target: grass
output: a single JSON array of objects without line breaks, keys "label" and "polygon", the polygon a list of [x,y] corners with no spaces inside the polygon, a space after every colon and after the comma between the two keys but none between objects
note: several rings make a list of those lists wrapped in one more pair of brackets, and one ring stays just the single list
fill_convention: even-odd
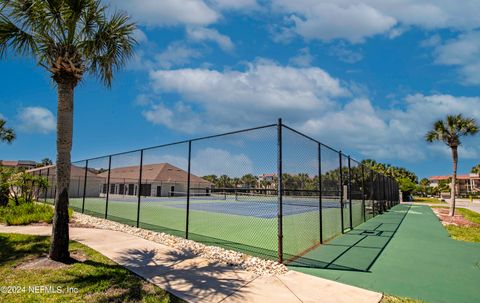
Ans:
[{"label": "grass", "polygon": [[467,227],[459,226],[448,225],[446,228],[450,235],[453,239],[462,241],[471,242],[475,242],[480,243],[480,227]]},{"label": "grass", "polygon": [[[147,282],[95,251],[77,242],[70,241],[70,252],[82,255],[87,259],[82,262],[77,262],[58,268],[19,269],[15,267],[25,262],[45,255],[49,248],[49,237],[33,236],[10,234],[0,234],[0,274],[3,286],[19,286],[21,290],[25,287],[25,292],[19,293],[2,293],[2,302],[109,302],[159,302],[163,303],[172,302],[182,302],[177,298]],[[65,293],[36,293],[29,291],[29,286],[44,286],[62,289]],[[78,289],[78,292],[67,292],[66,288]]]},{"label": "grass", "polygon": [[472,211],[468,209],[462,208],[457,208],[456,211],[464,216],[464,218],[465,218],[473,223],[475,223],[480,224],[480,214],[476,212]]},{"label": "grass", "polygon": [[382,299],[380,303],[422,303],[423,301],[407,298],[391,296],[389,295],[385,295]]},{"label": "grass", "polygon": [[[4,207],[0,207],[0,222],[9,225],[26,225],[32,223],[38,223],[42,222],[47,223],[51,223],[53,218],[53,208],[50,206],[41,204],[33,203],[23,203],[17,206],[11,202],[8,206]],[[72,211],[69,209],[69,216],[72,216]]]},{"label": "grass", "polygon": [[[453,239],[469,242],[480,242],[480,226],[475,227],[471,227],[457,226],[450,225],[445,227]],[[480,214],[471,210],[463,208],[457,208],[457,212],[459,213],[465,218],[473,223],[480,224]]]},{"label": "grass", "polygon": [[420,203],[440,204],[447,204],[447,203],[436,198],[417,197],[416,197],[415,196],[413,202]]},{"label": "grass", "polygon": [[[480,243],[480,227],[471,227],[461,226],[447,225],[445,227],[451,237],[456,240],[469,242],[473,242]],[[456,208],[456,213],[461,214],[465,218],[473,223],[480,224],[480,214],[471,210],[463,208]],[[431,206],[431,208],[444,208],[446,207],[435,206]]]},{"label": "grass", "polygon": [[386,295],[384,297],[383,295],[382,301],[379,302],[381,303],[422,303],[423,301],[413,299],[398,297]]}]

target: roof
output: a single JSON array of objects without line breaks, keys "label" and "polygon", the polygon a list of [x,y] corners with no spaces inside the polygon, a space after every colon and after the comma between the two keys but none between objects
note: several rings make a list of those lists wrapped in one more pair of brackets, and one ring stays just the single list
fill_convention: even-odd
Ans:
[{"label": "roof", "polygon": [[0,165],[3,166],[13,167],[24,166],[36,166],[37,163],[35,161],[27,160],[0,160]]},{"label": "roof", "polygon": [[[54,165],[48,165],[50,166],[46,166],[27,170],[28,173],[33,174],[40,174],[41,171],[42,176],[46,177],[47,175],[47,169],[48,171],[48,176],[55,176],[56,174],[56,166]],[[84,167],[74,166],[76,165],[71,165],[71,178],[77,178],[82,177],[83,179],[85,175],[85,171]],[[88,170],[87,173],[87,179],[93,177],[99,177],[95,173]]]},{"label": "roof", "polygon": [[[434,181],[446,180],[452,177],[451,175],[447,176],[433,176],[429,177],[429,180]],[[480,178],[478,176],[462,175],[457,175],[457,179],[460,180],[478,179]]]},{"label": "roof", "polygon": [[13,167],[18,165],[18,161],[14,161],[2,160],[1,163],[2,166],[9,166]]},{"label": "roof", "polygon": [[[142,166],[142,180],[153,182],[151,181],[166,182],[181,182],[186,183],[188,179],[188,174],[186,171],[167,163],[159,163],[157,164],[147,164]],[[140,171],[140,166],[128,166],[124,167],[112,168],[110,171],[110,183],[123,182],[130,180],[138,180]],[[205,186],[211,186],[210,182],[192,174],[190,174],[190,183]],[[108,171],[99,174],[97,176],[108,177]]]}]

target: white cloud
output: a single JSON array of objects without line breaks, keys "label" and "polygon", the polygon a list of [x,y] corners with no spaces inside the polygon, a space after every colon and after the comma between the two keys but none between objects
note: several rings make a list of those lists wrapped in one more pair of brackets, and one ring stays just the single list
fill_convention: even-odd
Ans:
[{"label": "white cloud", "polygon": [[[263,166],[259,167],[255,170],[254,164],[250,157],[244,153],[231,151],[226,148],[203,147],[196,149],[194,144],[191,162],[191,167],[192,173],[198,176],[203,176],[213,174],[219,176],[224,174],[230,177],[240,177],[249,173],[254,174],[259,173]],[[186,170],[188,166],[187,145],[173,145],[175,146],[161,148],[160,150],[154,149],[144,151],[143,164],[168,163],[182,169]],[[122,158],[122,165],[131,165],[138,164],[139,159],[135,158],[130,162],[125,163],[124,158]]]},{"label": "white cloud", "polygon": [[41,133],[46,134],[55,130],[56,128],[56,123],[55,118],[52,112],[45,108],[41,107],[26,107],[21,110],[18,115],[18,119],[20,124],[20,129],[27,132],[37,133]]},{"label": "white cloud", "polygon": [[221,34],[217,30],[200,27],[195,28],[187,28],[187,35],[189,39],[197,42],[208,41],[212,41],[218,44],[219,47],[225,51],[231,51],[235,48],[234,44],[229,37]]},{"label": "white cloud", "polygon": [[[449,114],[462,113],[480,121],[480,97],[457,97],[449,95],[409,95],[400,103],[394,101],[398,108],[385,109],[375,108],[369,99],[351,96],[353,91],[348,89],[338,80],[319,68],[297,68],[260,60],[247,66],[245,71],[220,71],[201,69],[160,70],[151,73],[151,86],[157,95],[175,93],[182,100],[172,105],[165,103],[154,103],[145,110],[144,115],[150,122],[188,133],[213,133],[264,124],[273,123],[279,117],[283,117],[286,123],[307,133],[329,145],[340,147],[345,151],[354,150],[358,152],[357,156],[387,160],[396,159],[411,161],[425,159],[432,150],[424,140],[425,133],[431,128],[434,121],[443,118]],[[469,142],[461,149],[462,157],[468,158],[480,155],[480,146],[475,142],[472,147],[470,140],[465,142]],[[344,102],[347,97],[350,101]]]},{"label": "white cloud", "polygon": [[141,44],[142,43],[148,42],[148,39],[145,33],[141,30],[137,28],[134,32],[133,35],[133,36],[137,42],[137,43]]},{"label": "white cloud", "polygon": [[117,0],[111,2],[112,6],[126,11],[133,16],[134,20],[144,25],[151,26],[193,25],[206,25],[214,23],[220,18],[219,14],[211,8],[202,0],[139,0]]},{"label": "white cloud", "polygon": [[480,31],[476,31],[460,35],[458,38],[451,40],[437,46],[435,50],[436,58],[435,62],[438,64],[447,65],[458,66],[464,84],[476,85],[480,84]]},{"label": "white cloud", "polygon": [[329,50],[329,54],[335,56],[341,61],[345,62],[346,63],[353,64],[362,60],[364,56],[360,53],[350,49],[345,43],[340,42],[336,44],[331,46]]},{"label": "white cloud", "polygon": [[400,0],[394,1],[372,0],[340,0],[336,1],[326,0],[278,0],[271,3],[273,9],[279,13],[290,15],[294,23],[292,28],[300,35],[308,39],[318,39],[326,41],[337,39],[344,39],[354,43],[362,42],[367,38],[379,34],[387,34],[391,39],[397,36],[410,26],[417,26],[428,30],[446,28],[450,28],[461,31],[474,29],[480,26],[480,20],[478,16],[480,12],[480,3],[475,0],[464,0],[460,6],[456,0]]},{"label": "white cloud", "polygon": [[294,57],[289,60],[290,64],[301,67],[305,67],[310,66],[313,60],[314,60],[314,56],[311,55],[309,48],[303,48],[299,50],[298,55]]},{"label": "white cloud", "polygon": [[246,11],[251,10],[258,9],[259,5],[256,0],[211,0],[213,6],[214,6],[221,10],[235,10],[239,11],[246,10]]},{"label": "white cloud", "polygon": [[234,154],[224,149],[216,148],[212,148],[208,148],[202,149],[195,153],[192,158],[192,171],[194,174],[202,176],[211,174],[220,175],[224,174],[233,177],[240,177],[249,173],[255,173],[253,162],[246,154],[242,153]]},{"label": "white cloud", "polygon": [[[272,121],[272,117],[279,117],[287,110],[299,116],[306,113],[325,110],[332,106],[332,98],[349,95],[348,90],[341,85],[339,80],[332,77],[322,69],[314,67],[304,68],[284,67],[268,61],[261,60],[248,65],[245,71],[220,71],[205,69],[193,69],[159,70],[150,73],[152,90],[157,93],[173,92],[179,94],[183,100],[202,108],[202,112],[196,115],[197,119],[183,106],[176,106],[168,112],[161,106],[150,110],[159,111],[159,115],[163,117],[162,121],[166,121],[176,113],[184,115],[191,114],[193,121],[209,128],[209,130],[229,129],[242,125],[264,121]],[[208,123],[212,118],[215,123]],[[206,129],[194,128],[198,131]]]},{"label": "white cloud", "polygon": [[277,7],[282,11],[286,13],[291,13],[291,19],[294,24],[294,30],[300,35],[308,39],[318,39],[328,41],[335,39],[345,39],[353,43],[363,42],[365,37],[367,37],[386,32],[396,24],[396,20],[393,17],[383,14],[375,8],[362,3],[348,3],[343,5],[337,2],[317,1],[292,1],[282,0],[277,2]]},{"label": "white cloud", "polygon": [[158,66],[162,68],[170,68],[176,66],[182,66],[190,63],[192,59],[198,58],[202,56],[202,52],[200,50],[193,48],[185,43],[177,41],[169,44],[165,50],[155,56],[155,61],[153,64],[154,66]]}]

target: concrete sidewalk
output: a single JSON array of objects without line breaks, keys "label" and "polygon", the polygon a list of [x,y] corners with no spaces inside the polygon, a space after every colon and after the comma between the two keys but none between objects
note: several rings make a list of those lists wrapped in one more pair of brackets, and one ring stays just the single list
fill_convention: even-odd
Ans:
[{"label": "concrete sidewalk", "polygon": [[[455,206],[456,204],[456,208],[463,208],[468,209],[475,212],[480,213],[480,202],[474,201],[476,202],[471,202],[464,199],[459,201],[457,200]],[[450,203],[451,203],[449,199],[446,199],[447,203],[433,203],[413,202],[402,202],[402,204],[406,204],[424,206],[433,206],[450,207]]]},{"label": "concrete sidewalk", "polygon": [[[212,263],[205,259],[197,257],[186,251],[182,251],[128,234],[116,231],[84,228],[70,228],[70,235],[71,239],[87,245],[154,284],[182,299],[189,302],[222,302],[226,303],[241,302],[303,302],[376,303],[381,300],[382,294],[293,271],[281,275],[266,277],[258,277],[252,273],[226,265]],[[0,233],[14,233],[36,235],[51,235],[51,226],[0,226]]]}]

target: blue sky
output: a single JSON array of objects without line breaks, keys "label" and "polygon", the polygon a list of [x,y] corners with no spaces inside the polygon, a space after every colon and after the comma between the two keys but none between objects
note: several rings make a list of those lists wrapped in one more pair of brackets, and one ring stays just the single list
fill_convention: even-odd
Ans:
[{"label": "blue sky", "polygon": [[[425,143],[422,138],[434,121],[450,113],[460,113],[480,120],[480,3],[474,0],[458,3],[452,0],[433,1],[323,0],[279,0],[275,1],[249,0],[131,0],[110,2],[115,8],[126,11],[139,26],[136,36],[139,43],[136,54],[125,69],[119,72],[111,90],[104,88],[96,80],[87,77],[76,89],[74,139],[72,158],[76,160],[253,126],[274,123],[279,116],[288,124],[359,159],[370,158],[411,169],[421,177],[449,173],[451,169],[449,149],[439,143],[431,145]],[[0,62],[0,113],[17,132],[18,138],[13,145],[0,145],[0,159],[27,159],[40,160],[45,157],[55,158],[56,91],[48,75],[30,59],[9,56]],[[480,136],[464,140],[460,153],[459,172],[465,173],[480,160]],[[223,154],[219,146],[212,154],[227,162],[245,164],[240,151]]]}]

